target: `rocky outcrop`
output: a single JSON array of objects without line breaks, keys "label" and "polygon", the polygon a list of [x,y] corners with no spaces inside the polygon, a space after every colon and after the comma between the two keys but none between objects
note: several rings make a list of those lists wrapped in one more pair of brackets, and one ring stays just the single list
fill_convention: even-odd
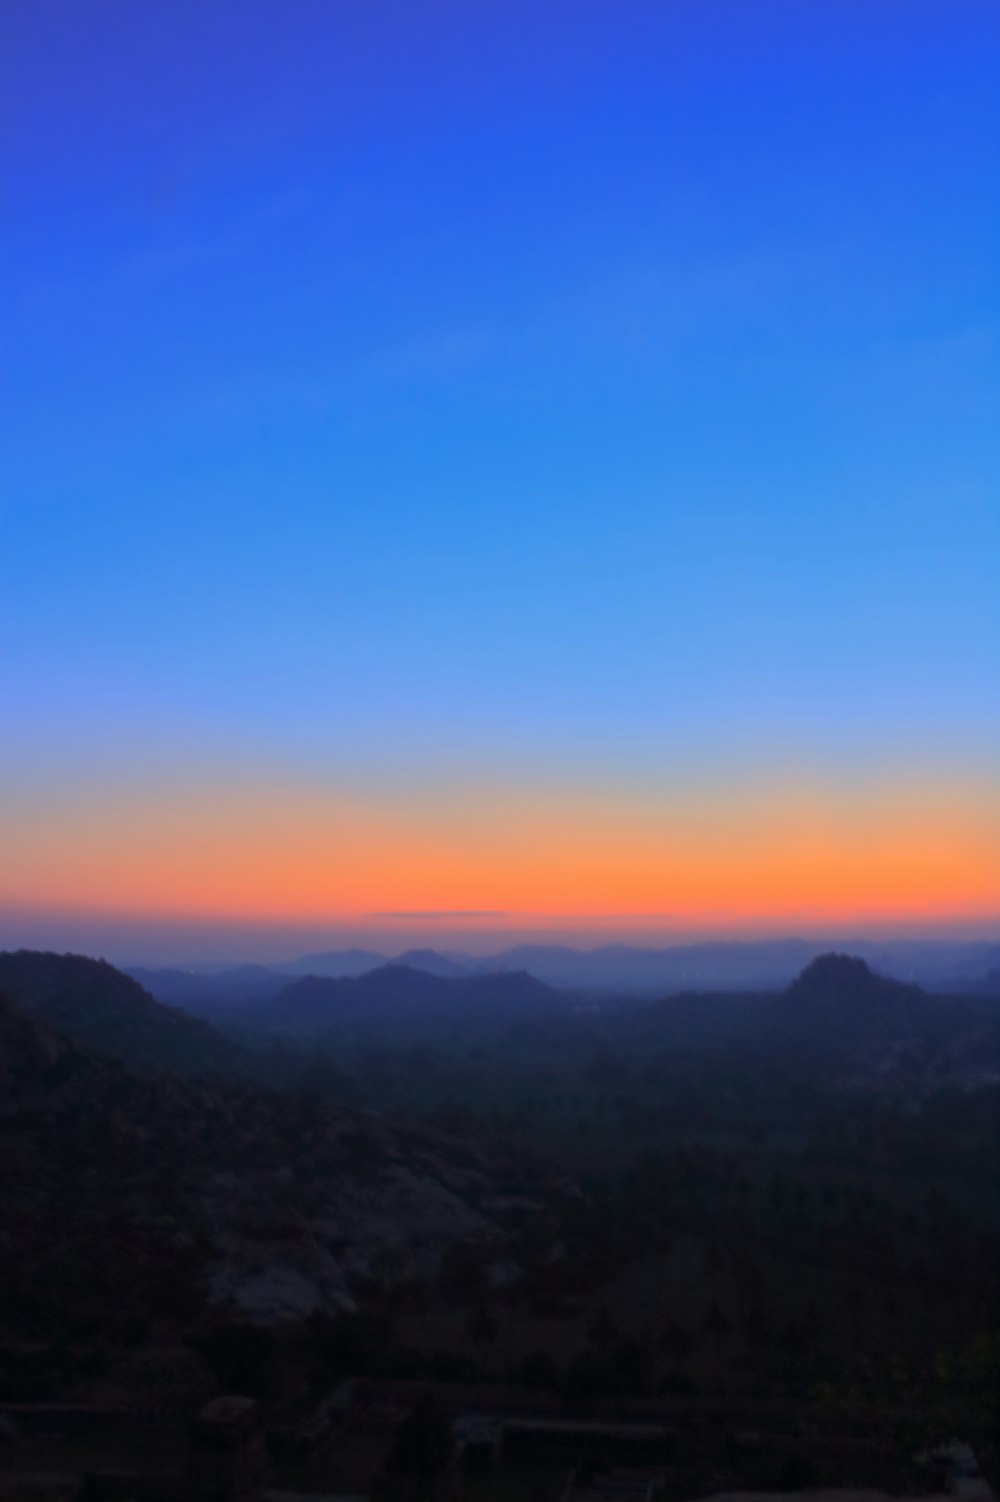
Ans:
[{"label": "rocky outcrop", "polygon": [[[281,1319],[353,1307],[359,1289],[435,1278],[446,1249],[462,1241],[500,1241],[511,1227],[509,1206],[501,1218],[489,1208],[512,1165],[440,1130],[339,1108],[321,1096],[278,1091],[223,1078],[188,1080],[140,1071],[81,1047],[5,1002],[0,1003],[0,1167],[7,1190],[0,1203],[0,1240],[8,1273],[0,1297],[0,1322],[42,1335],[96,1319],[125,1326],[166,1318],[181,1321],[214,1304],[257,1319]],[[518,1218],[528,1221],[563,1184],[541,1182],[520,1204]]]}]

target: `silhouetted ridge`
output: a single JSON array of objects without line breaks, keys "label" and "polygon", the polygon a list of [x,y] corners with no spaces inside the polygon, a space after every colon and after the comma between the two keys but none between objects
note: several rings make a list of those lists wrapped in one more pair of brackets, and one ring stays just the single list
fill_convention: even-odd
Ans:
[{"label": "silhouetted ridge", "polygon": [[346,950],[313,952],[275,968],[290,974],[322,976],[332,978],[355,977],[386,964],[385,956],[374,952],[354,948]]},{"label": "silhouetted ridge", "polygon": [[241,1050],[208,1024],[155,1000],[139,983],[106,962],[82,956],[22,950],[0,954],[0,987],[20,1009],[100,1052],[112,1054],[136,1064],[184,1073],[195,1073],[231,1067],[241,1056]]},{"label": "silhouetted ridge", "polygon": [[827,1000],[841,1002],[860,999],[883,999],[889,995],[921,995],[920,987],[877,976],[863,959],[840,953],[828,953],[819,956],[809,963],[786,990],[786,995],[803,999],[822,1001]]},{"label": "silhouetted ridge", "polygon": [[762,1035],[777,1050],[789,1049],[801,1057],[850,1060],[871,1059],[873,1052],[918,1035],[932,1036],[948,1026],[948,1003],[944,998],[926,993],[917,986],[889,979],[874,973],[862,958],[829,952],[814,959],[776,1000]]},{"label": "silhouetted ridge", "polygon": [[394,966],[405,966],[413,969],[425,971],[443,978],[454,978],[468,973],[469,962],[461,963],[432,949],[423,948],[409,950],[393,958],[389,963]]},{"label": "silhouetted ridge", "polygon": [[422,1025],[468,1015],[495,1014],[499,1020],[536,1013],[560,1001],[556,992],[524,971],[473,976],[443,977],[408,965],[390,964],[356,978],[307,977],[290,985],[259,1010],[252,1019],[259,1026],[314,1032],[344,1024],[371,1024],[381,1026]]},{"label": "silhouetted ridge", "polygon": [[[644,949],[616,943],[583,950],[564,946],[527,944],[485,956],[419,948],[389,957],[365,950],[317,951],[290,961],[198,969],[128,967],[127,971],[159,1001],[212,1019],[258,1006],[300,977],[351,978],[391,965],[403,965],[448,979],[524,970],[550,987],[610,995],[680,995],[698,992],[764,992],[786,988],[810,961],[824,953],[824,945],[803,937],[744,942],[728,941]],[[996,991],[996,979],[987,975],[1000,964],[1000,946],[984,942],[902,941],[887,943],[839,940],[847,954],[865,959],[879,975],[917,982],[926,990],[957,995]]]}]

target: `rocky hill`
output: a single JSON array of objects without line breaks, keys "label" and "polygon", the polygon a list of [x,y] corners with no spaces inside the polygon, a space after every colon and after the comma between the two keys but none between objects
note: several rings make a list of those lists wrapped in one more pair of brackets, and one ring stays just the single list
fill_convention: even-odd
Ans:
[{"label": "rocky hill", "polygon": [[974,1081],[1000,1076],[1000,1017],[995,1004],[984,998],[926,993],[920,987],[879,976],[860,958],[833,953],[816,957],[756,1021],[760,1039],[772,1050],[824,1063],[857,1076],[874,1079],[905,1073],[915,1080],[921,1077]]},{"label": "rocky hill", "polygon": [[76,955],[23,950],[0,953],[0,991],[28,1014],[60,1030],[86,1046],[141,1066],[189,1074],[237,1068],[242,1051],[207,1023],[154,999],[138,982],[106,962]]},{"label": "rocky hill", "polygon": [[509,1185],[517,1184],[514,1220],[526,1221],[570,1186],[544,1167],[483,1149],[448,1132],[338,1109],[321,1097],[267,1090],[239,1080],[186,1079],[142,1071],[84,1048],[3,999],[0,1008],[0,1236],[4,1270],[0,1291],[0,1333],[36,1338],[131,1340],[156,1323],[186,1324],[211,1308],[268,1320],[350,1308],[361,1289],[436,1279],[447,1249],[473,1241],[499,1258],[511,1225],[511,1200],[496,1209]]}]

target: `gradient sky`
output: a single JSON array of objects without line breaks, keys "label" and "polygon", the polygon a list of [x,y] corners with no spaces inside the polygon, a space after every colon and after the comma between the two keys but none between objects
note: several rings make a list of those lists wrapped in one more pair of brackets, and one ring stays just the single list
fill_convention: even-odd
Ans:
[{"label": "gradient sky", "polygon": [[104,943],[130,925],[173,954],[206,931],[287,949],[298,933],[492,941],[498,932],[679,933],[866,923],[989,929],[1000,912],[1000,11],[993,0],[616,1],[252,0],[4,0],[0,41],[3,201],[3,489],[0,542],[0,942]]}]

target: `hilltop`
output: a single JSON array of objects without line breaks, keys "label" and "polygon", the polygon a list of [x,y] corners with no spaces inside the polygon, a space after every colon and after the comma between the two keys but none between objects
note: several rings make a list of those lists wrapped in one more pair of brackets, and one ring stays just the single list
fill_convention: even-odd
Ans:
[{"label": "hilltop", "polygon": [[87,1046],[138,1065],[191,1074],[237,1068],[243,1051],[208,1024],[157,1000],[134,979],[104,961],[75,955],[22,950],[0,953],[0,991],[25,1012]]},{"label": "hilltop", "polygon": [[780,1052],[826,1061],[826,1065],[875,1078],[903,1068],[915,1078],[951,1073],[957,1066],[960,1074],[976,1063],[980,1074],[1000,1068],[1000,1044],[995,1006],[984,998],[942,995],[875,973],[863,959],[833,952],[814,959],[767,1011],[761,1022],[761,1038]]}]

